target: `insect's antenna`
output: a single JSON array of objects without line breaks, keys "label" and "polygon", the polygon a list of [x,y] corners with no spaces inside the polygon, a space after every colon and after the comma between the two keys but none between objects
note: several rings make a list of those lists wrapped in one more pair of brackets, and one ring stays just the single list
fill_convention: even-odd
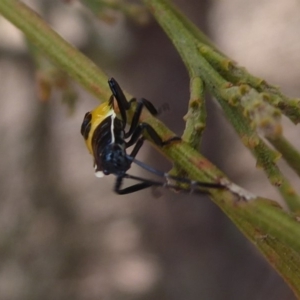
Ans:
[{"label": "insect's antenna", "polygon": [[[153,168],[150,166],[130,156],[127,157],[130,159],[136,164],[147,171],[165,179],[170,179],[178,182],[190,184],[192,187],[201,187],[205,188],[206,187],[208,188],[225,189],[226,187],[220,184],[216,183],[203,182],[195,181],[189,179],[170,175],[167,173],[158,170]],[[167,184],[168,188],[169,187],[171,185]],[[178,185],[177,188],[178,190]]]}]

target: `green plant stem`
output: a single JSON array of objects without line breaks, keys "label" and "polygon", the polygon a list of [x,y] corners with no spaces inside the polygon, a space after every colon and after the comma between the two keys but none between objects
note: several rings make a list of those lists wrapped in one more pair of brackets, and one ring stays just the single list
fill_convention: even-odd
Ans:
[{"label": "green plant stem", "polygon": [[277,134],[278,121],[275,117],[278,113],[270,104],[265,101],[262,96],[258,100],[258,93],[250,86],[246,84],[241,88],[228,81],[217,72],[199,50],[199,42],[196,38],[196,33],[189,31],[186,19],[181,15],[178,12],[169,2],[160,0],[144,0],[145,3],[169,37],[182,58],[191,77],[198,76],[204,81],[205,85],[217,99],[224,98],[230,103],[238,103],[243,106],[246,117],[257,127],[267,127],[274,128],[274,134]]},{"label": "green plant stem", "polygon": [[199,77],[193,77],[190,81],[190,97],[188,111],[184,118],[186,122],[186,126],[183,134],[182,139],[192,146],[194,149],[198,149],[200,145],[202,135],[205,128],[206,120],[207,113],[206,112],[204,94],[204,85],[202,79]]},{"label": "green plant stem", "polygon": [[[41,51],[48,55],[55,64],[59,66],[85,87],[104,101],[108,98],[109,92],[106,83],[107,78],[96,66],[56,34],[32,11],[22,3],[12,0],[0,0],[0,13],[7,17],[10,21],[23,30],[30,40],[34,42]],[[193,179],[201,181],[216,182],[225,177],[219,170],[198,153],[185,143],[181,142],[173,146],[162,149],[166,156],[177,163],[190,174]],[[146,113],[142,115],[142,120],[146,121],[165,139],[175,135],[156,119]],[[217,203],[221,206],[230,204],[228,208],[236,201],[236,195],[230,191],[224,192],[214,192],[213,193]],[[93,85],[98,82],[103,89]],[[216,195],[222,195],[222,197],[216,197]]]},{"label": "green plant stem", "polygon": [[[226,89],[232,87],[232,83],[228,82],[219,74],[215,70],[211,65],[209,61],[200,54],[198,41],[194,31],[190,31],[183,16],[168,2],[164,0],[144,0],[144,2],[172,41],[182,58],[191,76],[198,75],[202,78],[208,88],[220,103],[228,118],[235,128],[244,142],[257,158],[259,165],[263,167],[273,184],[283,184],[279,189],[282,194],[290,206],[299,207],[300,203],[299,198],[294,192],[290,193],[291,187],[289,183],[281,173],[275,163],[277,155],[264,144],[249,124],[249,120],[245,118],[243,111],[240,105],[232,106],[231,102],[235,97],[240,98],[237,94],[232,98],[228,97]],[[216,195],[217,192],[212,192],[213,199],[235,223],[262,252],[270,262],[285,279],[296,294],[300,297],[299,277],[300,279],[299,269],[292,264],[300,261],[299,250],[297,245],[292,246],[292,240],[300,238],[299,225],[295,220],[291,223],[290,216],[274,207],[269,203],[263,203],[259,200],[250,202],[245,204],[244,209],[238,205],[231,206],[229,203],[235,203],[233,199],[229,197]],[[192,167],[199,164],[183,162],[184,153],[181,153],[179,157],[172,157],[181,168],[188,165],[187,173],[194,179],[201,180]],[[189,150],[188,155],[194,158],[196,154],[193,154]],[[255,232],[259,232],[260,237],[255,236]],[[172,147],[172,151],[176,150],[176,147]],[[285,234],[288,230],[289,234]],[[290,258],[293,262],[289,261]]]},{"label": "green plant stem", "polygon": [[27,37],[33,43],[53,62],[62,69],[67,71],[69,75],[98,98],[102,100],[109,98],[110,93],[107,87],[107,76],[98,69],[96,65],[63,39],[55,32],[34,12],[24,4],[21,2],[13,0],[0,0],[0,13],[22,31]]},{"label": "green plant stem", "polygon": [[89,8],[95,15],[99,17],[105,21],[113,22],[115,17],[108,13],[114,11],[120,11],[125,15],[142,24],[148,19],[147,12],[142,4],[137,4],[123,1],[123,0],[119,1],[103,0],[81,0],[81,2]]},{"label": "green plant stem", "polygon": [[[183,60],[192,78],[195,75],[200,75],[207,85],[212,89],[230,82],[237,85],[241,84],[246,84],[258,91],[256,92],[265,94],[265,98],[270,104],[279,109],[295,123],[300,122],[300,99],[291,99],[283,95],[278,88],[268,84],[267,82],[248,73],[245,68],[240,67],[214,47],[213,43],[179,12],[176,8],[166,1],[159,0],[155,1],[151,0],[143,0],[158,22],[165,31],[177,49]],[[195,53],[198,51],[201,53],[201,57]],[[213,69],[219,72],[212,72]],[[177,30],[173,30],[176,26]],[[206,82],[203,78],[207,78]],[[223,78],[223,82],[219,79]],[[210,76],[205,76],[206,73]],[[210,78],[213,80],[208,80]]]},{"label": "green plant stem", "polygon": [[300,154],[297,149],[295,149],[293,145],[283,136],[282,135],[272,139],[274,138],[268,138],[268,140],[282,155],[284,159],[293,170],[300,176]]},{"label": "green plant stem", "polygon": [[[251,224],[256,224],[264,233],[268,232],[275,237],[280,238],[283,243],[287,243],[296,251],[300,251],[300,227],[298,223],[276,205],[271,202],[250,201],[248,206],[244,201],[236,203],[236,197],[234,194],[220,191],[211,191],[214,200],[223,210],[232,209],[240,213],[246,217]],[[200,181],[216,181],[217,178],[224,178],[224,175],[214,166],[206,160],[199,153],[184,142],[179,142],[169,147],[165,147],[163,151],[167,157],[178,164],[181,168],[187,172],[192,179]],[[163,139],[168,139],[174,134],[170,131],[158,120],[149,116],[149,117],[142,120],[152,125]],[[294,238],[297,236],[298,241],[296,242],[298,246],[291,246],[295,243]],[[291,236],[287,238],[286,229],[290,232]],[[268,222],[270,218],[272,222]],[[244,203],[240,205],[239,203]]]},{"label": "green plant stem", "polygon": [[224,212],[237,224],[240,229],[255,245],[255,246],[259,248],[261,252],[269,262],[284,278],[286,282],[290,287],[296,295],[300,295],[300,257],[299,253],[288,247],[280,242],[279,240],[268,234],[264,234],[258,229],[253,226],[253,221],[246,221],[245,216],[240,213],[240,211],[226,210],[224,208]]},{"label": "green plant stem", "polygon": [[246,84],[255,89],[264,96],[264,99],[269,102],[272,106],[281,110],[290,120],[296,124],[300,122],[300,99],[292,99],[287,97],[282,94],[278,88],[269,84],[264,80],[260,78],[256,77],[249,73],[248,73],[246,69],[237,65],[236,63],[213,48],[198,41],[198,47],[200,52],[203,56],[212,66],[216,70],[220,73],[223,78],[237,85]]},{"label": "green plant stem", "polygon": [[[197,76],[190,79],[190,97],[188,111],[184,118],[186,124],[185,129],[181,138],[186,142],[193,148],[197,150],[199,149],[203,132],[205,128],[206,120],[206,111],[204,95],[204,86],[203,82],[201,78]],[[172,170],[169,171],[169,174],[180,177],[186,177],[189,175],[185,172],[175,164]]]},{"label": "green plant stem", "polygon": [[[181,56],[191,76],[194,75],[200,76],[205,83],[207,87],[220,103],[228,119],[232,124],[238,133],[244,143],[256,157],[259,165],[263,168],[272,184],[279,186],[279,190],[290,207],[296,208],[300,208],[300,198],[295,192],[291,185],[276,166],[275,160],[280,156],[270,149],[262,142],[256,133],[249,124],[250,120],[245,117],[245,110],[242,109],[239,104],[245,93],[232,86],[232,83],[226,81],[208,62],[201,54],[198,47],[199,43],[195,37],[194,31],[191,33],[186,26],[186,19],[168,2],[164,0],[144,0],[144,2],[154,15],[158,22],[166,32]],[[251,87],[247,86],[249,97],[245,103],[246,106],[252,98],[255,103],[257,100],[257,92],[253,90],[251,94]],[[269,116],[270,121],[269,125],[273,126],[275,132],[278,131],[274,119],[274,113],[271,109]],[[267,105],[265,109],[267,114],[270,107]],[[268,117],[264,115],[262,121]],[[239,102],[237,103],[230,104],[233,102]]]},{"label": "green plant stem", "polygon": [[300,208],[300,198],[293,187],[290,183],[288,179],[284,176],[276,164],[277,159],[280,157],[279,154],[270,149],[264,142],[254,131],[251,127],[246,121],[241,111],[238,107],[234,107],[230,106],[227,102],[220,98],[219,101],[227,117],[244,143],[249,149],[256,158],[257,160],[257,166],[263,168],[270,181],[273,185],[277,186],[279,191],[286,202],[291,211],[298,211]]}]

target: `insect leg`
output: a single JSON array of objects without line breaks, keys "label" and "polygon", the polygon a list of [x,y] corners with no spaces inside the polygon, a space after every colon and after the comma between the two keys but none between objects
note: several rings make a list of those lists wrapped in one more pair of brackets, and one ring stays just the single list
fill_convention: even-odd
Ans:
[{"label": "insect leg", "polygon": [[[132,120],[130,127],[127,133],[125,133],[125,138],[127,138],[132,135],[132,134],[137,127],[142,111],[142,110],[145,106],[152,115],[157,115],[157,111],[156,109],[151,102],[143,98],[141,98],[137,103],[137,104]],[[130,102],[130,103],[135,100],[133,98]]]},{"label": "insect leg", "polygon": [[135,158],[137,154],[142,146],[144,142],[144,137],[140,137],[137,141],[131,153],[130,152],[130,157],[133,158]]},{"label": "insect leg", "polygon": [[[117,102],[123,122],[124,129],[127,121],[126,111],[130,109],[132,103],[136,101],[135,97],[129,101],[126,98],[121,88],[115,79],[111,78],[108,83],[113,94],[109,101],[113,106],[113,99],[115,98]],[[146,107],[149,112],[154,116],[158,114],[157,110],[151,102],[147,99],[141,98],[137,103],[136,109],[133,116],[131,124],[129,130],[125,134],[125,139],[132,135],[139,125],[138,124],[142,111],[143,107]],[[160,138],[154,130],[151,128],[147,130],[149,134],[153,139],[157,145],[161,146],[166,145],[168,141],[162,142]],[[170,140],[170,141],[177,140],[181,139],[177,137]]]},{"label": "insect leg", "polygon": [[133,162],[139,166],[147,171],[156,175],[163,178],[175,181],[176,182],[185,183],[190,185],[193,187],[203,188],[224,189],[227,187],[219,183],[197,181],[195,181],[188,178],[187,178],[175,176],[169,174],[158,170],[138,160],[133,157],[131,162]]},{"label": "insect leg", "polygon": [[[122,195],[132,193],[149,187],[154,185],[151,181],[139,179],[143,182],[136,184],[135,184],[126,188],[122,189],[121,188],[122,183],[124,178],[130,178],[132,177],[130,175],[124,174],[124,175],[117,177],[115,185],[114,190],[117,194]],[[133,179],[135,179],[136,178],[131,178]]]},{"label": "insect leg", "polygon": [[[124,175],[117,177],[116,182],[114,189],[114,191],[118,194],[122,195],[131,193],[142,190],[143,189],[154,186],[167,188],[170,189],[174,189],[181,192],[191,193],[202,194],[209,194],[209,191],[199,189],[189,188],[188,189],[178,188],[178,186],[170,184],[166,182],[162,182],[156,181],[151,180],[140,177],[135,176],[128,174],[124,174]],[[138,181],[140,181],[140,183],[134,184],[130,186],[123,189],[121,189],[121,186],[124,178],[131,179]]]},{"label": "insect leg", "polygon": [[143,104],[151,114],[155,116],[158,115],[158,112],[154,105],[148,100],[144,98],[142,98],[138,101],[140,102],[144,103]]},{"label": "insect leg", "polygon": [[118,104],[118,105],[122,119],[124,123],[124,128],[126,125],[127,120],[126,111],[131,108],[130,107],[131,105],[126,98],[122,90],[117,82],[114,78],[110,78],[112,79],[108,80],[108,83],[113,95],[110,100],[110,103],[113,104],[113,97],[115,98]]},{"label": "insect leg", "polygon": [[165,141],[162,141],[162,140],[155,130],[154,130],[152,126],[147,123],[140,123],[135,129],[132,134],[130,139],[126,144],[126,148],[130,147],[131,146],[136,143],[138,139],[139,139],[145,129],[155,144],[161,147],[167,145],[172,142],[175,141],[181,141],[181,138],[176,136],[169,139]]}]

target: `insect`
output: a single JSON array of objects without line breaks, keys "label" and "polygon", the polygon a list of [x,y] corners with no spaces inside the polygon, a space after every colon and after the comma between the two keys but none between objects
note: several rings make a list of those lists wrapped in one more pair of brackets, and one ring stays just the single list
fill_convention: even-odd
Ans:
[{"label": "insect", "polygon": [[[153,186],[161,186],[169,188],[176,188],[178,187],[167,182],[168,179],[183,183],[189,184],[192,188],[185,191],[190,191],[196,187],[209,188],[225,188],[220,184],[192,181],[186,178],[175,177],[163,172],[157,170],[139,161],[135,158],[142,146],[144,142],[143,132],[146,131],[155,144],[161,147],[167,146],[171,143],[182,140],[180,137],[175,136],[165,141],[163,141],[154,129],[147,123],[139,121],[143,108],[145,108],[153,115],[157,115],[157,111],[151,102],[143,98],[138,101],[134,98],[128,101],[119,85],[115,79],[111,78],[108,82],[112,94],[108,102],[103,103],[91,111],[86,113],[81,128],[81,133],[85,140],[87,148],[94,158],[95,176],[100,177],[111,174],[116,176],[116,182],[114,187],[114,191],[119,194],[126,194],[138,191]],[[151,180],[131,175],[127,173],[133,162],[146,170],[159,176],[165,178],[164,182]],[[136,108],[130,126],[126,131],[127,113],[131,106],[136,101]],[[137,180],[139,182],[125,188],[121,188],[124,178]],[[118,117],[114,108],[114,100],[116,100],[121,118]],[[125,150],[133,145],[133,147],[129,155]]]}]

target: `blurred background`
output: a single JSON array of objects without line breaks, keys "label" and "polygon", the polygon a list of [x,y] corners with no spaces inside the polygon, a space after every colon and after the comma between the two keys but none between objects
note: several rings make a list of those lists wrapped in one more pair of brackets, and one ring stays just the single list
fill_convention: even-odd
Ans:
[{"label": "blurred background", "polygon": [[[98,105],[97,100],[75,83],[49,68],[48,76],[35,70],[37,63],[46,70],[47,64],[24,39],[21,33],[0,16],[0,130],[1,134],[0,187],[0,300],[64,299],[147,300],[157,299],[176,300],[210,299],[215,300],[256,299],[289,300],[295,298],[285,283],[223,213],[206,196],[180,195],[164,190],[154,191],[150,189],[126,196],[117,196],[112,191],[115,178],[111,176],[99,179],[94,176],[91,157],[86,150],[80,131],[81,122],[85,113]],[[152,18],[140,13],[142,24],[118,14],[106,15],[106,22],[95,17],[89,9],[77,1],[63,1],[29,0],[24,2],[36,9],[57,32],[87,55],[111,76],[115,77],[123,88],[135,96],[150,99],[158,108],[167,103],[169,108],[159,117],[175,132],[181,136],[184,127],[183,116],[186,111],[189,98],[189,82],[187,73],[178,55],[165,35]],[[209,36],[222,51],[253,73],[282,88],[283,92],[290,96],[299,96],[300,54],[299,30],[300,26],[300,3],[295,0],[238,1],[176,0],[178,7]],[[262,171],[255,168],[255,161],[239,140],[213,99],[207,99],[208,123],[201,151],[233,180],[254,193],[280,201],[280,196],[269,184]],[[162,170],[169,170],[170,164],[147,143],[138,158]],[[299,141],[296,129],[285,119],[285,134],[297,145]],[[298,179],[281,163],[283,169],[296,186]],[[48,96],[48,87],[54,77],[56,86]],[[139,169],[133,168],[132,173],[139,174]]]}]

